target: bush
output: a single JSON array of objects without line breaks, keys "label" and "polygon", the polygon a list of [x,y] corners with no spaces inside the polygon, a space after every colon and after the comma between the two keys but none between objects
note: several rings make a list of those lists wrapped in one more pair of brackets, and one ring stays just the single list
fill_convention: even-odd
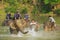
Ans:
[{"label": "bush", "polygon": [[6,0],[5,2],[9,3],[9,5],[16,5],[16,0]]},{"label": "bush", "polygon": [[32,11],[33,15],[34,14],[38,13],[38,10],[36,6],[35,5]]},{"label": "bush", "polygon": [[6,7],[5,10],[5,12],[9,12],[9,11],[13,13],[15,13],[17,9],[16,7],[12,6],[8,7]]},{"label": "bush", "polygon": [[56,14],[59,16],[60,16],[60,9],[57,9],[53,12]]},{"label": "bush", "polygon": [[41,12],[43,13],[47,13],[51,11],[51,4],[46,4],[41,7]]},{"label": "bush", "polygon": [[26,11],[28,11],[26,7],[25,7],[21,9],[21,13],[23,13],[24,14],[28,12]]}]

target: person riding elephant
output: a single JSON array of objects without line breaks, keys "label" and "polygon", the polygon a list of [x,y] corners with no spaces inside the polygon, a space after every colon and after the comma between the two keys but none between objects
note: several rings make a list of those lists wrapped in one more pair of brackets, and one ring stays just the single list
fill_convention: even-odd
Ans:
[{"label": "person riding elephant", "polygon": [[24,15],[24,19],[26,20],[27,23],[29,20],[29,15],[27,13]]},{"label": "person riding elephant", "polygon": [[20,13],[18,12],[17,11],[14,15],[14,19],[19,19],[20,18],[21,19],[22,18]]},{"label": "person riding elephant", "polygon": [[9,11],[6,15],[6,19],[9,20],[12,18],[11,15],[11,13]]},{"label": "person riding elephant", "polygon": [[8,26],[8,21],[12,19],[11,14],[9,11],[6,15],[6,19],[3,21],[2,25],[4,26]]}]

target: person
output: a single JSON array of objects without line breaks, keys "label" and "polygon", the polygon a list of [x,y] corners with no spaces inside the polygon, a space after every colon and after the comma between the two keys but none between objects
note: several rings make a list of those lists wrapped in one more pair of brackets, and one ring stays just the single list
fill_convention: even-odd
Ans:
[{"label": "person", "polygon": [[35,20],[33,18],[30,24],[30,27],[31,29],[35,27],[37,23],[38,22],[33,21]]},{"label": "person", "polygon": [[51,27],[51,31],[53,27],[54,29],[56,26],[55,22],[56,22],[54,18],[51,16],[47,17],[49,18],[49,20]]},{"label": "person", "polygon": [[11,19],[11,13],[9,11],[6,16],[6,19],[9,20]]},{"label": "person", "polygon": [[8,21],[12,19],[11,14],[9,11],[6,15],[6,18],[3,23],[4,26],[8,26]]},{"label": "person", "polygon": [[24,15],[24,18],[28,23],[29,19],[29,15],[27,13]]},{"label": "person", "polygon": [[35,36],[38,29],[37,23],[33,18],[30,24],[30,28],[29,33],[33,36]]},{"label": "person", "polygon": [[21,20],[21,14],[17,11],[14,15],[14,19],[19,19],[20,18]]}]

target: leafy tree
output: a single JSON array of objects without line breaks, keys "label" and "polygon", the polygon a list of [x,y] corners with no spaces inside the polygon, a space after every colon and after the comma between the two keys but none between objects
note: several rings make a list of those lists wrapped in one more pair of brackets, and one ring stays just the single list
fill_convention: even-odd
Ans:
[{"label": "leafy tree", "polygon": [[21,13],[25,14],[26,12],[27,14],[27,8],[25,7],[21,9]]},{"label": "leafy tree", "polygon": [[40,12],[46,13],[51,11],[53,6],[54,6],[59,3],[60,3],[60,0],[38,0],[37,3],[37,7]]},{"label": "leafy tree", "polygon": [[15,11],[16,13],[17,7],[18,9],[17,0],[6,0],[6,2],[10,5],[6,7],[5,8],[5,12],[9,12],[9,11],[14,13]]},{"label": "leafy tree", "polygon": [[5,1],[11,5],[16,5],[16,0],[7,0]]},{"label": "leafy tree", "polygon": [[60,16],[60,9],[57,9],[53,12],[56,14],[59,16]]},{"label": "leafy tree", "polygon": [[17,9],[16,7],[12,6],[8,7],[6,7],[5,10],[5,12],[9,12],[9,11],[13,13],[15,13]]},{"label": "leafy tree", "polygon": [[32,11],[33,15],[34,14],[38,13],[37,7],[35,5]]},{"label": "leafy tree", "polygon": [[52,5],[60,2],[60,0],[44,0],[45,5],[46,4],[50,3]]}]

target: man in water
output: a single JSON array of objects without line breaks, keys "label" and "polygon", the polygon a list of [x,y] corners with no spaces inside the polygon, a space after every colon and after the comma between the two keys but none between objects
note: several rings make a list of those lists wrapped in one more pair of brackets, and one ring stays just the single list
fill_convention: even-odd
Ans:
[{"label": "man in water", "polygon": [[52,29],[56,27],[55,21],[56,22],[54,18],[51,16],[47,17],[49,18],[49,21],[51,26],[51,30],[54,30]]},{"label": "man in water", "polygon": [[37,21],[36,23],[35,20],[32,20],[30,24],[30,28],[29,33],[33,36],[37,35],[36,34],[36,32],[38,29]]}]

